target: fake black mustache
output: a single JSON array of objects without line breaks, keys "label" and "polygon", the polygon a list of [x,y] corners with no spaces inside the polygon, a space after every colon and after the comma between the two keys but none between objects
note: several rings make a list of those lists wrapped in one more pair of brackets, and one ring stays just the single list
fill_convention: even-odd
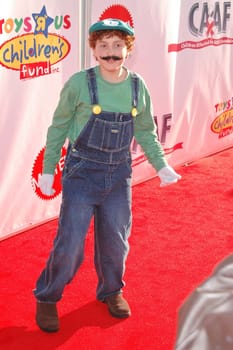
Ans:
[{"label": "fake black mustache", "polygon": [[121,57],[113,55],[114,56],[105,56],[100,58],[107,61],[113,59],[111,60],[117,61],[123,59]]}]

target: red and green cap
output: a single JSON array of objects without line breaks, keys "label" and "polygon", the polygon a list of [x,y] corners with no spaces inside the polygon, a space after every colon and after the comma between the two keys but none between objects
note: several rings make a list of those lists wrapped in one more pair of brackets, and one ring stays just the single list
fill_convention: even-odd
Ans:
[{"label": "red and green cap", "polygon": [[95,23],[89,28],[89,32],[90,34],[97,31],[108,30],[117,30],[125,32],[129,35],[132,36],[134,35],[134,30],[130,25],[125,22],[121,20],[112,18],[108,18],[101,21],[99,21]]}]

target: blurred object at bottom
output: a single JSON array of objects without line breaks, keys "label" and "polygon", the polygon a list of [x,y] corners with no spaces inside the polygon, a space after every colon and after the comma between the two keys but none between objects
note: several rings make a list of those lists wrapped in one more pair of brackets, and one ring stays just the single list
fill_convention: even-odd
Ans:
[{"label": "blurred object at bottom", "polygon": [[194,290],[181,307],[178,314],[178,325],[175,346],[175,350],[233,350],[233,255],[230,255],[217,265],[213,272],[198,288]]}]

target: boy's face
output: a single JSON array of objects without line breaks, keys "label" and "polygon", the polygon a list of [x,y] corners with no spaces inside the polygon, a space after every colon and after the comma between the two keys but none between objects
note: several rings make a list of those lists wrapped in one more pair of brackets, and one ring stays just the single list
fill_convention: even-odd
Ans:
[{"label": "boy's face", "polygon": [[96,41],[96,45],[94,49],[93,50],[94,55],[96,59],[103,68],[109,71],[113,71],[119,69],[124,63],[124,62],[128,55],[128,52],[127,47],[125,41],[120,38],[117,36],[107,37],[109,36],[104,36],[103,38]]}]

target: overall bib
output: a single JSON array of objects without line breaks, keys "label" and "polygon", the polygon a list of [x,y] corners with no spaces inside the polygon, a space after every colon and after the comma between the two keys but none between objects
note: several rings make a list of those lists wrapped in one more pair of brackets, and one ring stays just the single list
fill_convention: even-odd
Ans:
[{"label": "overall bib", "polygon": [[34,294],[38,300],[46,302],[56,302],[60,300],[66,284],[72,280],[84,257],[84,243],[91,219],[94,215],[95,254],[94,259],[98,280],[96,293],[97,299],[102,300],[111,295],[119,293],[124,285],[123,277],[125,269],[125,263],[129,249],[128,240],[131,227],[131,176],[132,172],[131,165],[130,146],[133,135],[133,115],[136,110],[138,99],[138,79],[136,75],[132,75],[132,110],[128,113],[117,113],[102,111],[98,103],[98,96],[96,79],[94,69],[90,68],[87,72],[87,78],[90,96],[93,107],[93,113],[73,145],[69,145],[63,173],[63,189],[58,231],[54,242],[54,246],[47,263],[38,280]]}]

